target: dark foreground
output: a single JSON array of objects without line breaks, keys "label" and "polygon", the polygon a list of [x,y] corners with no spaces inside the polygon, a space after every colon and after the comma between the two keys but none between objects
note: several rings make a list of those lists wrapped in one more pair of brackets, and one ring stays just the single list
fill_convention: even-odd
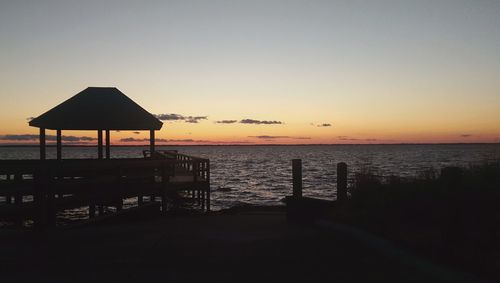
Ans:
[{"label": "dark foreground", "polygon": [[144,222],[99,226],[90,226],[67,230],[59,230],[37,235],[26,231],[0,231],[0,275],[3,282],[144,282],[152,281],[173,282],[207,281],[232,282],[406,282],[477,282],[471,276],[448,271],[408,255],[404,252],[396,252],[382,242],[373,241],[369,235],[361,235],[327,225],[308,227],[287,224],[286,215],[280,207],[205,215],[167,217]]}]

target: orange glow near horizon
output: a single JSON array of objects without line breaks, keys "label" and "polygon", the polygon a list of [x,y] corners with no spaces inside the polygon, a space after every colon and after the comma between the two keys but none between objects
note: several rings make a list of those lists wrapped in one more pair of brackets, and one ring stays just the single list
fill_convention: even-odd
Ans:
[{"label": "orange glow near horizon", "polygon": [[[194,124],[186,123],[182,122],[165,122],[163,128],[156,133],[156,145],[225,145],[294,144],[389,144],[412,143],[496,143],[500,142],[498,138],[499,133],[488,133],[488,128],[473,132],[463,133],[457,130],[449,129],[418,130],[410,131],[402,129],[368,129],[358,128],[354,130],[348,125],[343,130],[341,126],[320,127],[316,124],[301,124],[295,125],[291,124],[275,125],[248,125],[237,123],[226,125],[217,124],[213,121],[205,121]],[[111,131],[111,145],[147,145],[149,141],[149,131]],[[62,136],[97,138],[96,131],[62,131]],[[0,132],[0,136],[11,135],[38,135],[38,128],[25,127],[25,131]],[[2,140],[0,144],[38,144],[37,139],[31,140]],[[80,141],[63,141],[63,145],[75,145],[79,144],[86,145],[97,144],[96,140],[78,142]],[[47,130],[45,134],[54,136],[57,132],[53,130]],[[51,145],[54,140],[46,142]]]},{"label": "orange glow near horizon", "polygon": [[[384,143],[500,143],[500,15],[500,1],[406,1],[402,3],[394,1],[266,1],[157,1],[148,5],[128,3],[116,4],[89,0],[76,3],[34,3],[27,5],[13,1],[0,4],[0,102],[0,144],[37,143],[32,139],[6,139],[10,135],[37,135],[38,129],[28,127],[27,118],[38,116],[89,86],[116,87],[152,114],[178,114],[187,117],[208,117],[193,123],[182,121],[164,121],[163,129],[156,134],[159,144],[209,144],[307,144]],[[148,132],[112,132],[112,144],[140,144],[140,139],[149,138]],[[278,124],[217,123],[215,121],[245,119],[283,122]],[[94,132],[67,131],[64,135],[96,137]]]}]

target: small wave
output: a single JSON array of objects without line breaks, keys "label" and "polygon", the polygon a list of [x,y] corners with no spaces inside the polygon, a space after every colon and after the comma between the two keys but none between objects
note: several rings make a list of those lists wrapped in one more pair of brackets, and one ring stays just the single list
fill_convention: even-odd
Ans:
[{"label": "small wave", "polygon": [[227,192],[232,191],[232,189],[228,187],[220,187],[216,189],[218,190],[216,191]]}]

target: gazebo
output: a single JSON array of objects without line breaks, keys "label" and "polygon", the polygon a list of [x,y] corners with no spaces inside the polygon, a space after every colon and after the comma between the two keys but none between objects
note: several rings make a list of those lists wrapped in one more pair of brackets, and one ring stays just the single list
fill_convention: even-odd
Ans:
[{"label": "gazebo", "polygon": [[114,130],[118,131],[125,130],[137,131],[144,130],[150,130],[150,151],[155,152],[155,131],[161,129],[163,123],[132,100],[115,87],[89,87],[29,122],[30,126],[39,128],[40,154],[40,160],[46,160],[46,129],[56,130],[57,159],[61,161],[62,155],[62,130],[96,130],[98,143],[98,159],[103,159],[103,132],[105,132],[105,155],[106,159],[110,159],[110,131]]},{"label": "gazebo", "polygon": [[[42,229],[56,224],[58,211],[88,207],[88,218],[94,218],[98,207],[99,216],[107,215],[106,207],[115,207],[114,213],[119,213],[123,210],[141,213],[167,212],[170,196],[179,193],[189,197],[204,210],[210,210],[210,160],[179,153],[175,150],[155,150],[155,131],[162,128],[163,123],[114,87],[89,87],[36,118],[30,121],[29,125],[40,129],[40,159],[0,160],[0,196],[6,199],[0,203],[0,221],[16,222],[28,219],[33,221],[35,229]],[[110,131],[140,131],[148,130],[150,134],[150,151],[143,151],[144,158],[110,158]],[[62,130],[97,131],[98,151],[98,159],[62,159]],[[57,131],[57,159],[46,160],[46,129]],[[123,208],[123,200],[133,200],[137,198],[137,206]],[[103,134],[105,134],[105,160],[103,154]],[[144,196],[149,197],[150,204],[144,204]],[[157,197],[161,198],[161,203],[157,202]]]}]

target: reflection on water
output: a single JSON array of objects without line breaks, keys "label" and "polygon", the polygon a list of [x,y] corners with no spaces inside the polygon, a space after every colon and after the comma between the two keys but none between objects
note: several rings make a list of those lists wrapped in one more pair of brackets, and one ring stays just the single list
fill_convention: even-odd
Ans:
[{"label": "reflection on water", "polygon": [[[500,159],[500,144],[488,145],[340,145],[318,146],[195,146],[157,147],[161,149],[175,149],[182,153],[202,157],[209,158],[211,163],[212,206],[215,210],[241,204],[277,205],[284,196],[291,194],[291,159],[298,158],[303,160],[304,195],[330,199],[334,198],[336,175],[335,168],[337,162],[347,162],[351,173],[362,170],[368,169],[380,175],[397,175],[409,177],[418,175],[421,171],[431,168],[439,169],[444,166],[453,165],[466,166],[470,164]],[[20,147],[12,148],[2,147],[0,151],[0,159],[36,159],[38,155],[38,147]],[[97,149],[86,147],[63,148],[63,158],[95,158]],[[120,147],[111,149],[112,158],[125,157],[142,157],[142,147]],[[55,148],[48,148],[48,158],[55,158]],[[73,210],[71,214],[79,214]]]}]

